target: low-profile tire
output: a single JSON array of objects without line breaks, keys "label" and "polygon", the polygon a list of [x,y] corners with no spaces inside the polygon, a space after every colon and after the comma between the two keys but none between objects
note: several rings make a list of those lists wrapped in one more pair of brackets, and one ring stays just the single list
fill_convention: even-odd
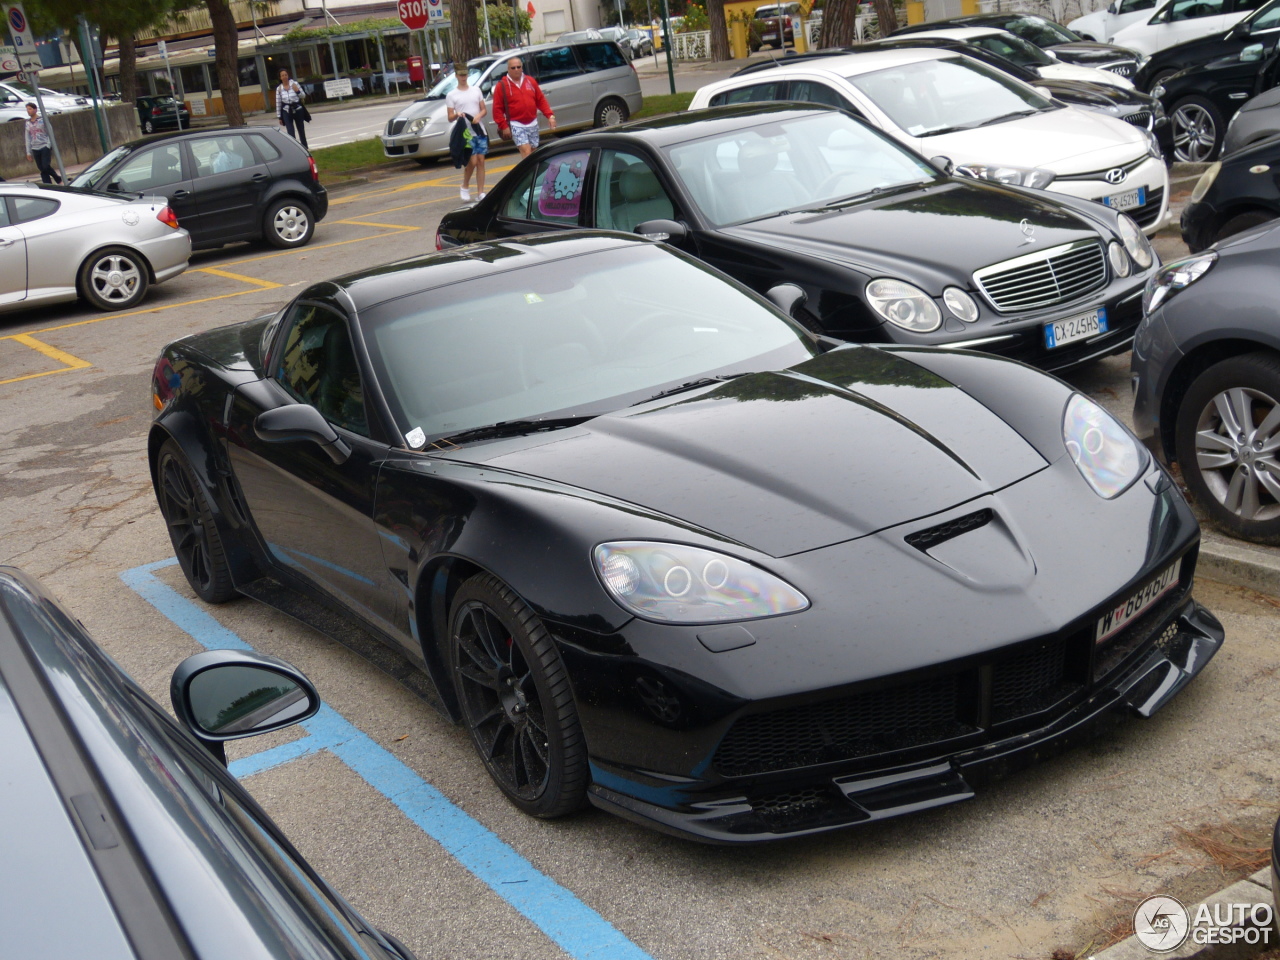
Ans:
[{"label": "low-profile tire", "polygon": [[125,247],[113,246],[97,250],[84,260],[79,269],[77,281],[80,294],[91,304],[101,310],[114,311],[133,307],[145,297],[150,284],[150,269],[145,259],[138,253]]},{"label": "low-profile tire", "polygon": [[1218,108],[1207,98],[1194,94],[1180,100],[1169,113],[1170,122],[1173,130],[1174,152],[1176,159],[1186,162],[1207,162],[1213,160],[1220,151],[1226,125]]},{"label": "low-profile tire", "polygon": [[277,201],[270,206],[263,220],[263,234],[268,243],[275,247],[285,249],[300,247],[306,245],[314,234],[315,223],[312,209],[303,201],[291,197]]},{"label": "low-profile tire", "polygon": [[1228,358],[1203,371],[1191,384],[1180,402],[1176,419],[1175,448],[1182,472],[1191,493],[1218,526],[1235,536],[1261,543],[1280,544],[1280,355],[1265,351]]},{"label": "low-profile tire", "polygon": [[1218,229],[1213,242],[1217,242],[1261,224],[1269,222],[1275,218],[1273,214],[1267,211],[1259,210],[1252,210],[1237,214],[1226,220]]},{"label": "low-profile tire", "polygon": [[543,819],[569,815],[583,805],[589,780],[587,753],[567,673],[550,636],[531,609],[496,577],[480,573],[464,582],[454,597],[450,613],[449,661],[464,723],[491,777],[511,802],[525,812]]},{"label": "low-profile tire", "polygon": [[594,126],[598,128],[612,126],[624,123],[629,119],[629,109],[624,100],[611,97],[603,100],[597,105],[594,117]]},{"label": "low-profile tire", "polygon": [[168,438],[160,448],[156,467],[159,507],[166,524],[175,553],[187,581],[198,596],[209,603],[223,603],[237,595],[226,558],[226,552],[212,515],[208,501],[193,472],[185,455],[174,440]]}]

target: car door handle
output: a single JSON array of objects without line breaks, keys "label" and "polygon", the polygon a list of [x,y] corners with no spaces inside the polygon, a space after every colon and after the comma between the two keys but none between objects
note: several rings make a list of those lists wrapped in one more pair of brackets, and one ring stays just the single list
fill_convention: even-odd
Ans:
[{"label": "car door handle", "polygon": [[0,237],[0,248],[6,248],[13,245],[16,241],[15,239]]},{"label": "car door handle", "polygon": [[188,191],[184,190],[176,190],[172,195],[172,199],[184,199],[190,195]]},{"label": "car door handle", "polygon": [[257,173],[252,176],[251,179],[254,182],[261,182],[265,181],[269,179],[269,175],[264,173]]}]

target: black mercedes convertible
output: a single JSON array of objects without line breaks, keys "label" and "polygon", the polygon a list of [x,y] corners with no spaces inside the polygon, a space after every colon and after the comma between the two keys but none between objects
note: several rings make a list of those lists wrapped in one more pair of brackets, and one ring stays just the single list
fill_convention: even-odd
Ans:
[{"label": "black mercedes convertible", "polygon": [[[760,292],[785,281],[801,286],[809,299],[797,318],[817,332],[853,341],[976,347],[1057,371],[1128,348],[1141,315],[1141,291],[1157,257],[1133,219],[1093,201],[950,174],[948,160],[928,161],[844,112],[815,105],[751,103],[703,110],[588,133],[548,145],[519,164],[478,204],[446,214],[439,227],[437,247],[579,227],[632,231],[666,240]],[[1009,177],[1028,173],[1010,168]]]},{"label": "black mercedes convertible", "polygon": [[466,727],[492,779],[518,807],[538,817],[565,815],[587,802],[666,831],[716,842],[753,841],[834,829],[965,799],[983,771],[1008,769],[1074,741],[1105,714],[1156,712],[1204,667],[1224,638],[1217,621],[1190,597],[1200,530],[1178,490],[1127,429],[1067,384],[1015,361],[964,351],[848,344],[806,331],[782,310],[802,302],[799,289],[784,285],[763,298],[688,255],[630,234],[574,232],[476,244],[311,285],[274,315],[188,337],[166,347],[155,368],[149,454],[156,493],[184,574],[205,601],[306,594],[336,607],[415,660],[435,684],[443,711]]}]

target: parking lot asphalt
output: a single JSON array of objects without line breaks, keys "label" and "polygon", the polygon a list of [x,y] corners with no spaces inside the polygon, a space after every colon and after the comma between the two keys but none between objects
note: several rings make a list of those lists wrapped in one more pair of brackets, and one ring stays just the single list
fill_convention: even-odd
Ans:
[{"label": "parking lot asphalt", "polygon": [[[230,753],[247,785],[307,856],[360,910],[428,958],[781,958],[1050,957],[1053,951],[1098,948],[1140,893],[1170,893],[1190,902],[1224,885],[1221,868],[1182,833],[1207,824],[1261,837],[1276,814],[1279,769],[1276,620],[1279,601],[1242,588],[1200,580],[1196,595],[1225,621],[1229,642],[1201,677],[1153,720],[1126,721],[1094,743],[989,786],[972,801],[864,830],[746,850],[703,847],[652,833],[596,811],[553,823],[530,820],[502,800],[473,754],[467,735],[435,714],[392,658],[363,655],[248,599],[212,608],[195,600],[179,574],[152,494],[145,458],[150,369],[161,346],[175,337],[268,312],[313,280],[432,250],[435,224],[457,201],[458,173],[442,168],[405,172],[337,192],[311,246],[288,253],[244,245],[196,255],[187,274],[156,288],[140,310],[104,315],[76,305],[0,316],[0,559],[40,576],[147,691],[164,703],[172,667],[202,646],[244,643],[294,662],[314,680],[331,711],[302,729],[241,743]],[[1097,363],[1070,378],[1114,411],[1127,413],[1128,357]],[[513,164],[511,155],[492,159],[494,174]]]}]

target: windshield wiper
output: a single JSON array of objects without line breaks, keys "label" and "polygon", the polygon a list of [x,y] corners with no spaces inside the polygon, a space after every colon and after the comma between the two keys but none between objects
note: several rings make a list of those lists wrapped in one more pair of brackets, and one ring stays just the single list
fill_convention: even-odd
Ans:
[{"label": "windshield wiper", "polygon": [[642,400],[635,402],[630,406],[636,406],[701,387],[724,382],[746,375],[746,372],[695,379],[660,391]]},{"label": "windshield wiper", "polygon": [[1035,109],[1027,110],[1017,111],[991,118],[963,129],[975,129],[1003,122],[1020,117],[1032,115],[1040,111]]},{"label": "windshield wiper", "polygon": [[521,435],[548,430],[559,429],[576,425],[599,416],[595,413],[552,418],[515,419],[472,428],[435,440],[431,446],[454,445],[478,440]]}]

